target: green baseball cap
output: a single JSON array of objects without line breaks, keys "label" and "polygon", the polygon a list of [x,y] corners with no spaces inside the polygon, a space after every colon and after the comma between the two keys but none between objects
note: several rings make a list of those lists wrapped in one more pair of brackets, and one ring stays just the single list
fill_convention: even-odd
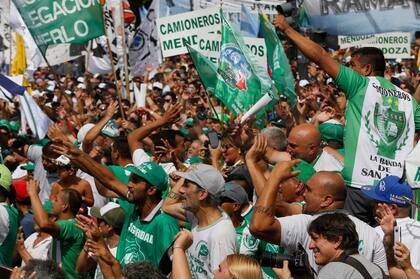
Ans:
[{"label": "green baseball cap", "polygon": [[22,166],[21,168],[28,171],[34,171],[35,165],[31,162],[29,162],[23,165]]},{"label": "green baseball cap", "polygon": [[153,162],[145,162],[136,167],[132,165],[125,168],[126,170],[131,172],[146,180],[150,184],[160,190],[162,193],[166,191],[168,187],[168,175],[161,166]]},{"label": "green baseball cap", "polygon": [[184,123],[185,126],[188,127],[193,127],[194,123],[194,122],[193,118],[187,118],[185,122]]},{"label": "green baseball cap", "polygon": [[10,187],[12,183],[12,175],[10,171],[5,165],[1,164],[0,165],[0,185],[8,191],[10,190]]},{"label": "green baseball cap", "polygon": [[319,125],[319,129],[321,136],[321,140],[329,144],[343,145],[344,130],[344,126],[341,124],[329,122],[324,122]]},{"label": "green baseball cap", "polygon": [[107,204],[100,208],[96,207],[92,207],[90,211],[90,214],[95,218],[103,220],[114,228],[122,228],[123,225],[125,220],[125,215],[124,211],[120,206],[119,204],[112,202],[108,202]]},{"label": "green baseball cap", "polygon": [[0,128],[5,128],[10,132],[12,130],[10,124],[7,120],[3,119],[1,120],[0,121]]},{"label": "green baseball cap", "polygon": [[16,132],[18,132],[20,127],[19,123],[16,121],[12,121],[10,122],[9,123],[9,124],[11,131]]},{"label": "green baseball cap", "polygon": [[298,165],[293,168],[294,171],[300,170],[301,171],[297,178],[302,181],[306,184],[307,182],[316,172],[312,166],[313,165],[311,165],[305,161],[302,160]]}]

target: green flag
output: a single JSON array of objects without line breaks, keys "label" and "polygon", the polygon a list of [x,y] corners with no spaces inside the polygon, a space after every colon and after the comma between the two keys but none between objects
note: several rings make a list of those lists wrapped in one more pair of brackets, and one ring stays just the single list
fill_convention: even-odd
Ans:
[{"label": "green flag", "polygon": [[216,65],[212,62],[206,57],[196,50],[191,47],[187,44],[185,44],[190,54],[197,71],[204,86],[208,92],[214,94],[218,82],[217,69]]},{"label": "green flag", "polygon": [[76,0],[72,1],[54,0],[13,0],[23,19],[40,50],[44,53],[50,44],[74,43],[84,43],[91,39],[104,35],[102,8],[99,0]]},{"label": "green flag", "polygon": [[265,15],[260,14],[260,21],[261,31],[264,38],[267,50],[267,54],[268,70],[269,74],[273,80],[278,91],[287,98],[290,103],[293,108],[296,102],[296,97],[294,87],[294,77],[291,71],[289,61],[285,53],[282,45],[277,35],[274,27]]},{"label": "green flag", "polygon": [[[277,96],[276,90],[271,80],[263,67],[259,66],[251,52],[244,42],[242,36],[236,32],[222,14],[222,38],[218,69],[219,78],[219,82],[214,94],[218,98],[236,115],[243,113],[248,110],[254,104],[264,95],[268,93],[275,97]],[[272,102],[266,106],[260,111],[259,116],[260,124],[263,119],[264,111],[274,105],[276,98],[274,98]]]}]

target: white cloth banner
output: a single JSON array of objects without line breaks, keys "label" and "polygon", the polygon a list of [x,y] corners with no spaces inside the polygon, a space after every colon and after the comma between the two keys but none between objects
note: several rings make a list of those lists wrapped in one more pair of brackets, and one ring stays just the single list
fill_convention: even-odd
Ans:
[{"label": "white cloth banner", "polygon": [[370,35],[338,36],[338,43],[341,49],[345,49],[351,47],[375,47],[380,48],[383,52],[386,59],[403,59],[411,57],[410,38],[411,37],[409,32],[391,32],[387,33]]},{"label": "white cloth banner", "polygon": [[376,34],[397,31],[411,32],[415,30],[420,30],[420,1],[359,1],[337,0],[333,1],[321,0],[305,0],[303,4],[304,11],[311,26],[334,35],[355,35]]},{"label": "white cloth banner", "polygon": [[131,69],[131,76],[137,76],[142,75],[147,65],[150,63],[155,70],[162,61],[162,57],[160,49],[160,44],[158,39],[158,35],[156,23],[157,16],[159,13],[159,0],[154,0],[149,8],[146,16],[136,30],[132,40],[129,46],[129,62]]}]

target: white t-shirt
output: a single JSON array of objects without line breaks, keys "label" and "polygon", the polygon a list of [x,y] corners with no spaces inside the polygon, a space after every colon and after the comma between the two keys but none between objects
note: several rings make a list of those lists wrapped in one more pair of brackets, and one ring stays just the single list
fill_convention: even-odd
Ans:
[{"label": "white t-shirt", "polygon": [[[143,149],[139,148],[134,151],[132,156],[133,164],[133,165],[137,167],[143,163],[152,161],[151,160],[151,158]],[[164,170],[167,174],[169,174],[177,170],[172,162],[167,162],[169,163],[159,163],[159,164]]]},{"label": "white t-shirt", "polygon": [[98,191],[96,187],[95,178],[87,173],[86,173],[79,169],[76,173],[76,176],[87,181],[89,184],[92,190],[92,192],[94,199],[94,205],[92,206],[100,208],[104,206],[104,205],[108,203],[108,198],[101,195]]},{"label": "white t-shirt", "polygon": [[[311,240],[310,236],[307,232],[307,229],[312,220],[313,220],[320,215],[313,215],[300,214],[285,217],[277,218],[281,225],[281,242],[279,245],[285,248],[289,253],[293,253],[297,248],[298,243],[302,244],[308,254],[310,265],[317,271],[319,270],[319,266],[315,262],[312,250],[309,249],[309,245]],[[359,237],[359,254],[365,256],[368,260],[373,262],[380,266],[386,274],[388,271],[385,252],[381,237],[379,235],[373,228],[364,222],[353,216],[349,215],[348,216],[355,224]]]},{"label": "white t-shirt", "polygon": [[[401,228],[401,237],[402,243],[408,247],[410,251],[410,260],[413,266],[417,272],[420,272],[420,222],[417,221],[408,217],[403,218],[396,218],[397,225]],[[384,234],[380,226],[375,228],[379,235],[380,235],[382,239]]]},{"label": "white t-shirt", "polygon": [[1,205],[5,203],[0,203],[0,247],[6,239],[9,233],[9,228],[10,224],[9,219],[9,215],[6,209],[6,208]]},{"label": "white t-shirt", "polygon": [[212,273],[225,258],[227,256],[236,252],[236,236],[235,229],[228,215],[224,212],[222,212],[222,217],[212,224],[203,228],[198,228],[197,224],[197,220],[193,215],[188,212],[187,214],[188,220],[192,225],[193,243],[187,251],[187,257],[191,273],[193,279],[213,278],[213,273]]},{"label": "white t-shirt", "polygon": [[317,159],[313,166],[313,167],[316,172],[323,171],[341,172],[344,166],[343,165],[340,161],[340,160],[326,151],[322,151],[322,152]]},{"label": "white t-shirt", "polygon": [[[32,258],[37,259],[45,260],[51,258],[51,254],[52,236],[48,236],[48,237],[44,239],[35,246],[34,247],[34,243],[40,233],[36,232],[32,234],[24,241],[24,245],[26,249],[31,256]],[[26,265],[23,260],[22,262],[22,267]]]}]

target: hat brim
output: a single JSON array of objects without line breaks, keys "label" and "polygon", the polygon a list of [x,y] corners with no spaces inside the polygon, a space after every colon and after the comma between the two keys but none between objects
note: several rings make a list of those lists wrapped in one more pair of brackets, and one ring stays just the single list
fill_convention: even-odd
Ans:
[{"label": "hat brim", "polygon": [[103,217],[100,212],[100,208],[96,207],[92,207],[90,210],[90,215],[96,218],[97,219],[103,219]]},{"label": "hat brim", "polygon": [[[148,180],[150,179],[147,179],[146,175],[137,169],[135,166],[131,165],[129,167],[128,165],[125,169],[130,172],[133,173],[138,176],[145,180],[145,181],[151,185],[153,185],[153,183]],[[155,185],[154,187],[156,187]]]},{"label": "hat brim", "polygon": [[380,196],[375,193],[375,186],[367,185],[369,186],[362,186],[361,189],[362,194],[369,199],[374,201],[386,203],[391,203],[383,197]]},{"label": "hat brim", "polygon": [[174,173],[180,177],[185,178],[185,179],[194,183],[201,187],[200,183],[194,175],[189,172],[176,172]]}]

